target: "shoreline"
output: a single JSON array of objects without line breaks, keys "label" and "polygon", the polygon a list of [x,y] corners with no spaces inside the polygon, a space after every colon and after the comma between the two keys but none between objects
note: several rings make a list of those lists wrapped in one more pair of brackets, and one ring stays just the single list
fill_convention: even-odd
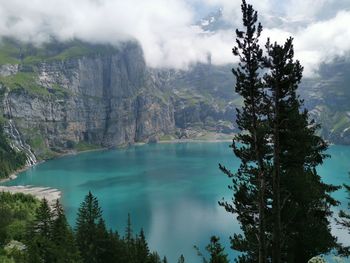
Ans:
[{"label": "shoreline", "polygon": [[35,187],[30,185],[20,186],[0,186],[0,192],[7,192],[13,194],[20,193],[28,195],[31,195],[36,198],[40,200],[46,199],[48,201],[49,205],[53,206],[55,204],[56,200],[60,199],[62,195],[61,191],[57,189],[49,187]]},{"label": "shoreline", "polygon": [[228,142],[232,142],[232,139],[176,139],[172,140],[165,140],[159,141],[156,143],[163,144],[182,143],[211,143]]},{"label": "shoreline", "polygon": [[[54,160],[60,158],[72,155],[76,155],[91,152],[108,151],[106,150],[121,149],[126,148],[132,146],[141,146],[149,144],[153,144],[149,142],[148,143],[144,142],[137,142],[132,144],[123,146],[125,147],[107,148],[104,147],[100,148],[92,149],[81,151],[69,151],[58,155],[50,159],[40,161],[33,165],[23,167],[13,172],[6,178],[0,180],[0,193],[6,189],[11,189],[15,187],[15,192],[21,192],[21,190],[25,194],[33,188],[39,188],[38,191],[46,189],[53,189],[53,188],[46,187],[42,186],[43,187],[23,186],[20,185],[16,186],[7,186],[1,185],[5,183],[16,179],[20,173],[24,172],[34,167],[39,164],[43,163],[50,160]],[[217,138],[199,139],[194,138],[192,139],[182,139],[160,140],[154,144],[166,144],[187,143],[211,143],[228,142],[232,142],[232,139],[215,139]],[[60,193],[58,199],[60,198],[62,193],[58,189],[54,189]]]},{"label": "shoreline", "polygon": [[[149,142],[135,142],[135,143],[121,147],[111,148],[102,147],[102,148],[91,149],[82,151],[69,151],[58,155],[52,158],[46,160],[42,160],[33,165],[23,167],[13,172],[6,178],[0,179],[0,185],[7,182],[14,180],[18,177],[18,174],[30,169],[34,167],[39,164],[43,163],[50,160],[54,160],[60,158],[72,155],[76,155],[91,152],[108,151],[106,150],[121,149],[126,148],[132,146],[143,146],[149,144],[153,144]],[[164,144],[187,143],[211,143],[228,142],[232,142],[232,139],[198,139],[192,138],[194,139],[180,139],[164,140],[160,140],[154,143],[157,144]]]},{"label": "shoreline", "polygon": [[14,180],[18,177],[18,174],[30,169],[40,164],[50,160],[53,160],[67,156],[80,154],[83,153],[98,151],[101,151],[108,150],[108,148],[96,148],[98,149],[93,149],[76,152],[77,151],[72,151],[60,154],[52,158],[44,160],[42,160],[38,162],[33,165],[29,166],[25,166],[13,172],[6,178],[0,179],[0,187],[2,186],[1,184]]}]

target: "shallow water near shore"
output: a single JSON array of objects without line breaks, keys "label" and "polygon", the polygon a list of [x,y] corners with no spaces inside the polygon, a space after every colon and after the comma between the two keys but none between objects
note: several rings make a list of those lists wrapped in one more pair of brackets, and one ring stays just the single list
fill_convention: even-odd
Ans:
[{"label": "shallow water near shore", "polygon": [[[3,185],[28,185],[52,187],[63,191],[62,201],[69,221],[73,227],[77,210],[86,193],[90,190],[97,196],[102,207],[107,225],[123,234],[126,225],[127,213],[131,214],[135,234],[143,227],[152,250],[157,250],[162,256],[166,255],[170,262],[177,262],[178,257],[183,253],[187,262],[201,262],[192,245],[196,245],[203,251],[211,235],[218,235],[226,247],[231,259],[235,258],[235,253],[229,249],[228,237],[240,229],[233,216],[227,213],[216,203],[224,197],[230,200],[230,191],[226,188],[230,181],[218,169],[219,162],[234,170],[238,167],[239,163],[228,146],[229,142],[211,143],[198,143],[160,144],[154,144],[139,146],[135,146],[125,149],[107,151],[83,153],[78,155],[68,156],[45,162],[19,174],[18,178]],[[339,185],[350,181],[348,175],[350,168],[350,146],[331,146],[328,152],[333,156],[318,170],[326,182]],[[333,195],[343,202],[342,206],[346,206],[346,197],[341,190]],[[335,233],[339,236],[340,240],[347,240],[343,232],[335,229]]]}]

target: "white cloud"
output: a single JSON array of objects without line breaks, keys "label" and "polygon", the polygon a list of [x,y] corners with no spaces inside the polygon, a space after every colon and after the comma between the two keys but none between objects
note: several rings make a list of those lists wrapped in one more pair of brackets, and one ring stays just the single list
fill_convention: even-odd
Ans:
[{"label": "white cloud", "polygon": [[329,63],[338,57],[347,57],[350,52],[350,30],[349,26],[350,20],[350,11],[341,11],[333,18],[329,20],[313,23],[304,29],[299,30],[296,34],[295,39],[296,56],[302,61],[305,66],[307,74],[312,74],[316,72],[320,63]]},{"label": "white cloud", "polygon": [[[234,30],[241,20],[240,0],[87,0],[34,0],[30,1],[18,0],[0,0],[0,36],[11,36],[22,40],[40,43],[48,40],[51,35],[62,40],[77,38],[87,41],[94,42],[117,44],[121,41],[132,39],[138,40],[142,45],[147,63],[154,67],[166,67],[185,68],[193,63],[200,62],[206,62],[210,53],[212,63],[217,64],[231,63],[235,60],[231,53],[231,49],[234,44]],[[259,12],[261,19],[265,24],[263,39],[270,35],[272,41],[283,42],[290,34],[295,37],[296,55],[306,67],[307,74],[312,74],[317,68],[320,63],[332,61],[336,56],[345,56],[350,50],[350,4],[348,0],[249,0]],[[211,34],[205,33],[198,26],[193,26],[198,18],[195,8],[201,8],[200,13],[212,8],[222,7],[224,16],[232,25],[232,30],[222,30]]]}]

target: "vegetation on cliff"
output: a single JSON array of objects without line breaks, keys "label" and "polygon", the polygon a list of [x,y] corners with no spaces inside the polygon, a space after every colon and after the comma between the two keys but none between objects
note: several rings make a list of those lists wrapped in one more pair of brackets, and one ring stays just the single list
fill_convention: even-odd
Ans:
[{"label": "vegetation on cliff", "polygon": [[19,152],[12,148],[8,140],[3,131],[2,125],[0,125],[0,168],[1,166],[0,173],[0,179],[2,179],[7,178],[10,174],[23,167],[26,163],[27,158],[25,154],[21,152]]}]

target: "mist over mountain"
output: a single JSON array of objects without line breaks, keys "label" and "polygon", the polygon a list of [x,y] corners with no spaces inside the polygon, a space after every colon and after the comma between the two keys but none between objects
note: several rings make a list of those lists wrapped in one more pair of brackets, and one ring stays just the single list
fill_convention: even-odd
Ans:
[{"label": "mist over mountain", "polygon": [[[191,15],[191,11],[199,2],[191,6],[182,1],[183,6],[179,6],[179,1],[171,1],[180,9],[186,7],[188,18],[183,26],[195,30],[194,41],[186,42],[189,36],[180,31],[181,39],[165,34],[163,40],[151,48],[157,49],[158,55],[154,54],[141,38],[120,33],[110,25],[105,25],[104,31],[90,38],[89,27],[84,35],[74,33],[74,24],[70,35],[64,35],[62,31],[53,31],[57,25],[52,23],[52,17],[46,20],[46,31],[41,28],[43,21],[34,20],[31,29],[19,38],[22,21],[31,18],[26,15],[18,21],[12,17],[8,22],[6,33],[12,37],[3,37],[0,47],[0,78],[2,93],[2,114],[7,133],[19,145],[27,143],[38,158],[48,158],[66,151],[87,147],[114,147],[131,143],[180,138],[231,138],[236,129],[235,124],[235,108],[241,106],[242,101],[234,92],[234,79],[231,70],[235,63],[231,51],[235,26],[235,13],[228,19],[228,7],[238,12],[231,4],[218,1],[209,2],[200,12],[209,12],[201,18]],[[350,96],[348,90],[349,66],[346,44],[342,50],[330,50],[320,59],[317,54],[323,49],[310,51],[312,64],[305,63],[305,73],[300,92],[313,118],[323,126],[320,132],[326,139],[336,143],[350,143],[350,120],[347,102]],[[266,33],[281,39],[291,31],[300,35],[315,31],[319,25],[326,22],[316,21],[316,12],[311,23],[302,18],[294,19],[276,14],[266,15],[271,6],[261,7]],[[85,8],[93,6],[103,12],[112,3],[108,1],[94,2],[81,2]],[[347,11],[334,12],[335,17],[329,18],[330,14],[324,15],[321,7],[318,13],[335,23],[339,17],[347,17]],[[333,44],[337,43],[347,37],[346,31]],[[73,21],[64,16],[59,19],[65,23]],[[42,7],[42,14],[55,11]],[[37,40],[30,34],[40,30]],[[11,3],[1,6],[11,10]],[[183,47],[179,56],[179,45],[188,45]],[[178,44],[169,46],[167,40]],[[304,41],[302,36],[296,44]],[[310,52],[299,50],[299,54]],[[15,127],[19,134],[13,133]],[[169,8],[161,4],[160,8]],[[148,9],[141,14],[148,14]]]}]

